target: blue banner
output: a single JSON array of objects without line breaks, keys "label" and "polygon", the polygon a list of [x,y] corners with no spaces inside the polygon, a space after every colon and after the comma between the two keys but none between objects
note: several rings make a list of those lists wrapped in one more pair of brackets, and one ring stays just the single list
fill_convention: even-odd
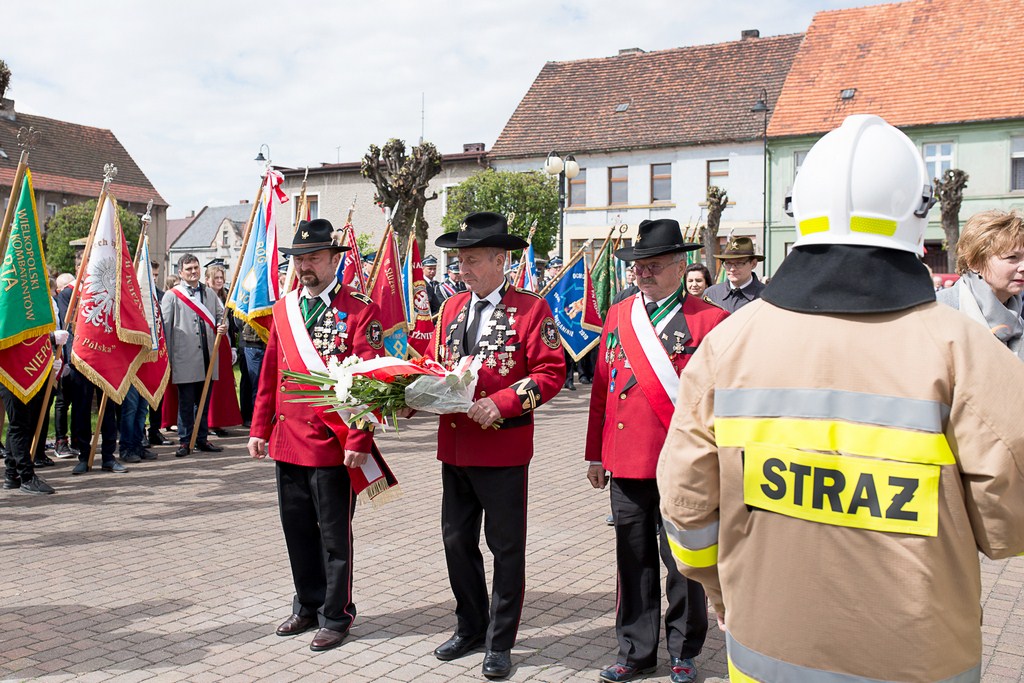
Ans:
[{"label": "blue banner", "polygon": [[553,313],[556,324],[560,332],[563,346],[572,358],[577,361],[589,352],[600,340],[601,333],[599,327],[596,331],[583,325],[588,296],[592,297],[593,293],[588,291],[589,279],[585,261],[581,258],[577,258],[561,272],[559,278],[544,296]]}]

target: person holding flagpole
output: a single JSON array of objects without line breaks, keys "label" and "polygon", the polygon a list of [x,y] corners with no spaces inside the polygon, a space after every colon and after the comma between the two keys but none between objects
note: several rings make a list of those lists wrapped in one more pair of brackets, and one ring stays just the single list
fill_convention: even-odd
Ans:
[{"label": "person holding flagpole", "polygon": [[688,294],[681,281],[686,264],[683,253],[700,249],[701,244],[685,243],[677,220],[641,221],[636,245],[616,250],[615,257],[632,263],[639,292],[610,307],[603,327],[591,397],[585,457],[589,464],[587,477],[594,488],[603,489],[610,483],[610,500],[615,531],[617,576],[616,633],[619,645],[618,662],[600,673],[600,680],[616,683],[629,680],[656,669],[661,607],[660,565],[667,567],[665,631],[673,683],[691,683],[698,676],[694,660],[703,647],[708,627],[705,595],[701,585],[682,576],[676,566],[661,522],[656,474],[657,462],[673,412],[681,373],[705,336],[729,314],[721,309]]},{"label": "person holding flagpole", "polygon": [[[454,294],[443,303],[428,355],[451,369],[464,357],[474,355],[482,362],[475,391],[476,401],[466,414],[444,415],[439,420],[437,457],[442,463],[442,532],[450,584],[456,600],[456,626],[454,635],[433,652],[442,662],[460,658],[481,645],[487,647],[481,672],[488,678],[503,678],[511,672],[510,652],[515,642],[524,598],[528,468],[533,452],[533,411],[559,392],[565,377],[560,336],[549,306],[539,295],[512,287],[504,277],[506,250],[525,248],[525,240],[509,234],[506,217],[496,213],[480,212],[467,215],[459,230],[438,237],[434,244],[445,249],[457,249],[462,276],[469,291]],[[493,587],[489,601],[483,562],[478,544],[483,519],[484,532],[494,560]]]},{"label": "person holding flagpole", "polygon": [[216,334],[225,334],[224,307],[216,293],[200,283],[201,272],[198,258],[192,254],[185,254],[178,260],[177,269],[182,282],[166,292],[161,303],[161,308],[172,375],[171,380],[177,389],[179,446],[175,453],[175,457],[184,457],[190,454],[189,446],[193,429],[198,429],[196,449],[205,452],[221,452],[222,448],[208,442],[208,410],[199,404],[208,365],[214,363],[213,380],[218,379],[217,359],[213,357],[213,345]]},{"label": "person holding flagpole", "polygon": [[294,268],[301,286],[274,303],[266,351],[264,356],[248,445],[249,454],[255,458],[271,457],[275,462],[280,514],[295,588],[292,615],[275,630],[278,636],[292,636],[320,626],[309,647],[318,652],[341,646],[357,613],[353,599],[352,522],[357,497],[383,503],[398,495],[397,483],[373,442],[373,425],[360,420],[350,427],[339,413],[324,407],[293,401],[285,392],[312,388],[284,375],[285,370],[303,374],[327,371],[327,363],[353,356],[369,359],[383,353],[384,337],[377,304],[364,294],[342,285],[336,274],[345,247],[333,243],[331,223],[323,218],[300,223],[290,248],[280,248],[281,253],[294,259]]}]

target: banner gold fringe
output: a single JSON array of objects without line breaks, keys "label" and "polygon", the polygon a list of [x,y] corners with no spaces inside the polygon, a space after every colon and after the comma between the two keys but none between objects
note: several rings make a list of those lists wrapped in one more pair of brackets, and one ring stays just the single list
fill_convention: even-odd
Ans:
[{"label": "banner gold fringe", "polygon": [[359,493],[357,499],[357,503],[361,505],[368,503],[375,509],[399,499],[404,495],[400,485],[389,486],[386,478],[381,478]]}]

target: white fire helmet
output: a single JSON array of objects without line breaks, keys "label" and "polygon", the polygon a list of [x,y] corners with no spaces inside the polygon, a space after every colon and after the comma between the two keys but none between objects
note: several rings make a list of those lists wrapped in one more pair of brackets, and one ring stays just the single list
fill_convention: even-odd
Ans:
[{"label": "white fire helmet", "polygon": [[902,132],[878,116],[860,114],[847,117],[841,126],[822,137],[807,154],[786,203],[786,213],[795,217],[797,236],[796,247],[817,244],[839,244],[882,247],[923,254],[923,241],[929,209],[935,202],[925,163],[913,142]]}]

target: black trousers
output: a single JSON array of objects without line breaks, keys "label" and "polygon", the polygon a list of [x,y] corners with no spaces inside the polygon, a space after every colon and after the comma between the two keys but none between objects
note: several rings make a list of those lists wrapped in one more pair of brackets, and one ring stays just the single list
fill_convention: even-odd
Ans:
[{"label": "black trousers", "polygon": [[699,654],[704,644],[708,628],[706,600],[702,584],[687,579],[679,573],[669,547],[663,524],[658,536],[654,531],[662,522],[659,508],[660,500],[656,479],[623,479],[612,477],[610,496],[616,536],[617,588],[616,633],[619,644],[618,662],[645,668],[656,665],[660,630],[661,587],[660,583],[661,563],[667,568],[666,591],[669,602],[664,622],[669,657],[691,658]]},{"label": "black trousers", "polygon": [[254,405],[255,389],[252,385],[244,349],[239,348],[237,354],[238,364],[240,372],[238,391],[241,418],[244,424],[251,423],[252,416]]},{"label": "black trousers", "polygon": [[[63,391],[64,398],[69,407],[70,423],[69,441],[71,446],[79,450],[79,461],[87,462],[93,436],[91,421],[95,386],[82,374],[72,367],[70,374],[64,378]],[[118,434],[116,412],[117,405],[109,400],[100,426],[101,436],[101,458],[103,463],[108,463],[114,460]]]},{"label": "black trousers", "polygon": [[[6,447],[8,452],[5,458],[5,473],[8,478],[26,481],[31,480],[35,474],[31,456],[31,445],[39,415],[43,408],[44,389],[39,391],[26,403],[21,402],[6,386],[0,385],[0,395],[5,409],[8,428]],[[45,443],[46,425],[44,424],[43,431],[36,452],[37,457],[45,453]]]},{"label": "black trousers", "polygon": [[204,404],[196,412],[202,393],[204,382],[199,382],[176,384],[178,395],[178,435],[179,443],[186,446],[190,443],[192,431],[196,426],[196,415],[200,416],[196,443],[201,444],[207,442],[208,436],[208,413],[207,409],[212,392],[212,383]]},{"label": "black trousers", "polygon": [[346,632],[357,614],[352,597],[352,521],[356,499],[346,467],[310,467],[276,462],[276,473],[280,514],[296,593],[293,602],[293,613],[303,616],[317,616],[320,627]]},{"label": "black trousers", "polygon": [[54,397],[54,411],[55,439],[66,439],[68,435],[68,410],[69,406],[63,395],[64,377],[57,382],[53,391]]},{"label": "black trousers", "polygon": [[[486,632],[487,649],[510,650],[515,642],[524,599],[527,507],[527,466],[501,467],[462,467],[442,464],[442,534],[450,583],[456,601],[457,635],[472,636]],[[486,543],[493,557],[493,587],[489,607],[483,560],[479,545],[482,518]]]},{"label": "black trousers", "polygon": [[155,409],[151,407],[149,409],[149,414],[148,437],[151,443],[157,441],[160,434],[160,428],[162,420],[162,413],[163,399],[162,397],[158,405]]}]

